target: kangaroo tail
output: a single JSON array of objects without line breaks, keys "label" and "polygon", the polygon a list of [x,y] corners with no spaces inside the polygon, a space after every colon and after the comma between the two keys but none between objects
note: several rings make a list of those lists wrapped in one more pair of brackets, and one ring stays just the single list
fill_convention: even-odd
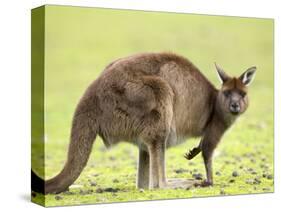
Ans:
[{"label": "kangaroo tail", "polygon": [[31,172],[31,187],[32,191],[43,193],[45,193],[45,188],[44,183],[45,183],[43,179],[41,179],[32,169]]},{"label": "kangaroo tail", "polygon": [[68,150],[68,155],[67,160],[61,172],[56,176],[51,179],[45,181],[39,177],[31,170],[31,187],[33,191],[43,193],[45,194],[50,193],[59,193],[68,189],[68,188],[79,176],[82,171],[86,165],[91,152],[93,143],[96,137],[98,127],[96,126],[96,122],[91,112],[80,110],[76,110],[72,124],[71,135],[70,142]]}]

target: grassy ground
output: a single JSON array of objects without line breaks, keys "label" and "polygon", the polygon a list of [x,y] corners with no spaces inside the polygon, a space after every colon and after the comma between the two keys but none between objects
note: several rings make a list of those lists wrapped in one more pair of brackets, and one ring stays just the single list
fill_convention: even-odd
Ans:
[{"label": "grassy ground", "polygon": [[[127,201],[183,198],[204,196],[227,195],[273,192],[273,61],[273,21],[263,19],[225,18],[225,17],[143,12],[67,7],[60,7],[48,6],[46,12],[46,16],[45,103],[46,112],[45,121],[46,138],[45,153],[45,178],[50,178],[59,172],[62,168],[66,157],[71,120],[76,104],[89,83],[97,77],[108,63],[117,58],[140,52],[161,51],[172,51],[187,57],[217,86],[219,86],[214,67],[214,61],[226,69],[230,75],[238,75],[247,68],[253,65],[258,67],[256,78],[250,88],[250,108],[227,133],[224,137],[216,152],[214,161],[215,185],[209,188],[201,188],[195,187],[188,190],[181,189],[171,190],[137,190],[135,186],[137,155],[137,148],[131,145],[123,143],[109,150],[105,149],[99,137],[96,142],[90,159],[86,168],[78,179],[68,192],[55,195],[46,195],[46,206],[69,205],[92,203],[102,203]],[[181,145],[167,150],[167,177],[172,178],[193,178],[193,174],[205,174],[202,160],[199,156],[189,163],[183,158],[184,153],[198,143],[199,139],[191,139]],[[39,155],[33,153],[33,161],[35,165],[41,159]],[[40,201],[43,197],[37,194],[33,201]],[[33,142],[35,149],[37,140]],[[33,167],[41,175],[40,170]]]}]

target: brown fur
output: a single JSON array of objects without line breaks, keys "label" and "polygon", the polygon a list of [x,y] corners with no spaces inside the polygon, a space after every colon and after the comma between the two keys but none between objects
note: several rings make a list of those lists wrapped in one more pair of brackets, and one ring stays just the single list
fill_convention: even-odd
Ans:
[{"label": "brown fur", "polygon": [[[45,193],[57,193],[65,190],[77,179],[87,162],[93,142],[98,133],[106,146],[111,146],[123,141],[129,142],[139,147],[139,159],[137,187],[142,188],[163,188],[168,186],[165,174],[165,149],[182,142],[187,138],[202,136],[199,148],[203,155],[207,173],[207,182],[212,185],[212,153],[226,130],[233,122],[237,116],[230,113],[226,104],[229,100],[225,98],[223,92],[227,89],[234,92],[242,90],[246,92],[245,86],[240,79],[230,78],[224,83],[221,90],[217,90],[190,61],[180,56],[170,53],[148,53],[135,55],[117,60],[108,65],[99,77],[88,88],[78,104],[73,120],[72,130],[67,162],[63,170],[55,178],[45,181]],[[243,113],[247,107],[247,101],[244,102]]]}]

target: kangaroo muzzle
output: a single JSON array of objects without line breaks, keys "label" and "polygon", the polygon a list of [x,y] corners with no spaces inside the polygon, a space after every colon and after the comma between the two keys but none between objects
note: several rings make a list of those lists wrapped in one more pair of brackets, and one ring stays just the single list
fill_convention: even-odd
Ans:
[{"label": "kangaroo muzzle", "polygon": [[235,102],[231,102],[233,103],[230,103],[230,107],[229,108],[231,113],[235,115],[239,113],[241,109],[239,103]]}]

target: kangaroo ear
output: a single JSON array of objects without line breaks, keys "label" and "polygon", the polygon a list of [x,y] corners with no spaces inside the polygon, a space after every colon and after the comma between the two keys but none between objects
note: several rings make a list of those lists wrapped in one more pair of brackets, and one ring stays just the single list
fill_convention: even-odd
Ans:
[{"label": "kangaroo ear", "polygon": [[255,75],[256,69],[256,67],[254,66],[249,68],[238,78],[242,81],[242,83],[247,86],[253,81]]},{"label": "kangaroo ear", "polygon": [[221,82],[224,83],[230,79],[230,77],[226,74],[222,68],[220,68],[215,62],[216,71],[217,69],[218,76]]}]

